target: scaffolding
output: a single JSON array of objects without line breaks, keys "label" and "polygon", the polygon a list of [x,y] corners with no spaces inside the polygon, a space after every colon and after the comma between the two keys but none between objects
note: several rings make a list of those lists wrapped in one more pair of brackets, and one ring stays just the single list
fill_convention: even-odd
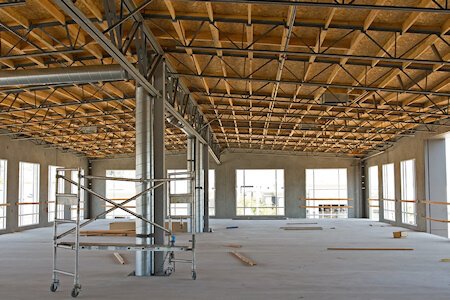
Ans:
[{"label": "scaffolding", "polygon": [[[126,204],[148,193],[172,180],[192,180],[192,174],[185,174],[190,176],[184,178],[144,179],[136,179],[112,177],[100,176],[87,176],[82,173],[80,168],[58,168],[56,171],[56,190],[55,205],[76,206],[76,219],[58,218],[57,211],[55,208],[55,216],[53,228],[53,259],[51,291],[55,293],[60,284],[58,275],[65,275],[73,277],[73,288],[70,295],[75,298],[79,295],[81,288],[79,272],[79,262],[80,250],[132,251],[138,251],[161,252],[166,253],[164,261],[168,263],[165,271],[165,275],[169,275],[175,271],[175,262],[191,264],[191,276],[194,281],[196,277],[195,244],[195,234],[193,234],[188,246],[181,246],[175,245],[176,240],[170,228],[168,229],[126,208]],[[167,237],[167,244],[163,245],[157,245],[153,243],[118,243],[80,242],[80,229],[111,212],[116,209],[123,210],[146,223],[165,232]],[[115,202],[82,185],[82,178],[87,179],[129,181],[139,183],[150,183],[152,186],[120,203]],[[81,222],[80,214],[81,204],[81,191],[89,193],[113,206],[112,208],[108,209],[88,220]],[[58,269],[57,264],[58,250],[73,250],[75,254],[73,272]],[[76,193],[59,193],[58,184],[59,178],[77,187]],[[175,259],[175,252],[191,252],[191,259]],[[77,174],[77,181],[73,181],[72,179],[65,176],[65,172],[73,172],[74,170]],[[75,225],[69,229],[65,228],[60,234],[58,230],[60,225],[68,224]],[[63,240],[66,236],[71,236],[71,240]]]}]

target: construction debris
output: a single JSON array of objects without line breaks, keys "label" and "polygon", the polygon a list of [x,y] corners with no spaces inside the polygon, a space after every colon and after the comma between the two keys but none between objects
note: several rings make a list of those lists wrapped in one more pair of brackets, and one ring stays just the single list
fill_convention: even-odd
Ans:
[{"label": "construction debris", "polygon": [[395,231],[397,232],[393,232],[393,237],[396,238],[402,238],[407,237],[407,232],[403,231]]},{"label": "construction debris", "polygon": [[113,255],[117,260],[120,264],[124,265],[125,264],[125,260],[124,259],[118,252],[114,252]]},{"label": "construction debris", "polygon": [[244,263],[250,266],[255,266],[256,264],[256,262],[240,253],[235,251],[231,251],[233,252],[229,252],[239,259]]},{"label": "construction debris", "polygon": [[323,230],[323,228],[321,227],[280,227],[280,229],[287,230]]}]

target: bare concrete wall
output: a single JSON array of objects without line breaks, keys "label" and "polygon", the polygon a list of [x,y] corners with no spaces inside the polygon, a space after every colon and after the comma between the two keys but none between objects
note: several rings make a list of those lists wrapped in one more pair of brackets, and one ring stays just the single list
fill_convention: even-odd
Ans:
[{"label": "bare concrete wall", "polygon": [[[379,173],[379,199],[383,199],[382,164],[394,163],[395,171],[395,191],[396,199],[401,199],[401,183],[400,162],[406,160],[415,159],[416,177],[416,185],[417,201],[428,200],[426,192],[427,187],[426,182],[426,149],[428,140],[437,138],[446,131],[442,128],[433,133],[419,132],[413,137],[407,137],[403,138],[392,147],[383,153],[375,156],[366,160],[366,178],[368,178],[368,168],[377,164]],[[422,203],[417,204],[417,226],[413,226],[402,223],[401,212],[401,203],[396,201],[396,221],[393,222],[383,219],[383,204],[380,200],[380,221],[386,222],[400,226],[421,231],[429,231],[430,222],[426,220],[426,206]],[[446,199],[435,199],[435,201],[446,201]],[[436,209],[445,210],[445,207],[442,206]],[[439,160],[439,157],[431,157],[431,159]],[[444,165],[445,169],[445,160],[442,160]]]},{"label": "bare concrete wall", "polygon": [[[216,218],[231,218],[236,216],[236,194],[235,185],[236,169],[284,169],[285,187],[285,204],[287,217],[306,217],[306,209],[298,207],[302,204],[299,199],[305,197],[305,168],[348,168],[348,197],[354,199],[354,208],[349,213],[351,217],[360,217],[362,209],[360,202],[360,188],[359,161],[355,159],[333,157],[322,155],[299,155],[251,153],[224,153],[221,158],[222,163],[218,165],[211,159],[210,168],[215,169],[216,183]],[[122,159],[94,160],[92,164],[93,175],[104,176],[107,169],[134,169],[134,158],[120,158]],[[168,155],[166,159],[166,169],[186,169],[186,157],[184,153],[180,155]],[[93,181],[93,189],[104,194],[105,190],[104,182]],[[92,211],[98,213],[104,210],[99,201],[93,201]]]},{"label": "bare concrete wall", "polygon": [[[0,159],[7,159],[7,202],[11,205],[7,207],[7,223],[6,230],[0,230],[0,234],[38,227],[49,226],[47,213],[48,209],[48,166],[53,165],[70,168],[79,166],[87,170],[87,159],[80,157],[54,149],[45,148],[37,145],[29,141],[20,141],[12,139],[6,136],[0,136]],[[18,205],[17,205],[19,194],[19,162],[23,162],[40,163],[40,169],[39,202],[41,202],[39,210],[39,224],[37,225],[22,227],[18,228]]]}]

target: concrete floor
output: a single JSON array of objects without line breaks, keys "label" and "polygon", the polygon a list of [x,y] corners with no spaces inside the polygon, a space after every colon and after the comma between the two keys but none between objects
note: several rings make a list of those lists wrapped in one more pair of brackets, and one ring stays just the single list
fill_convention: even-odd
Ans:
[{"label": "concrete floor", "polygon": [[[190,279],[189,265],[178,265],[176,273],[169,277],[136,278],[127,276],[133,269],[134,254],[128,253],[123,254],[129,263],[121,266],[115,262],[111,252],[98,252],[84,251],[81,260],[81,273],[82,289],[79,299],[280,299],[331,299],[335,300],[364,299],[422,299],[450,299],[450,263],[439,262],[441,258],[450,258],[450,240],[418,232],[410,232],[406,239],[392,239],[392,232],[399,228],[365,220],[351,219],[346,220],[318,220],[319,225],[308,226],[323,226],[323,231],[287,231],[278,229],[290,222],[308,222],[312,220],[272,220],[268,221],[224,220],[212,220],[212,226],[216,232],[198,235],[198,277],[196,281]],[[55,293],[48,291],[51,280],[51,228],[42,228],[28,231],[0,236],[0,299],[70,299],[71,279],[62,276],[60,289]],[[327,251],[326,247],[413,247],[414,251],[371,252],[367,251]],[[222,246],[228,243],[238,243],[244,246],[238,250],[250,257],[259,264],[253,267],[246,266],[228,253],[232,249]],[[71,252],[67,251],[64,255],[66,268],[70,267]],[[101,221],[92,228],[106,227],[105,221]],[[238,225],[238,229],[224,229],[230,225]],[[179,236],[180,243],[188,236]]]}]

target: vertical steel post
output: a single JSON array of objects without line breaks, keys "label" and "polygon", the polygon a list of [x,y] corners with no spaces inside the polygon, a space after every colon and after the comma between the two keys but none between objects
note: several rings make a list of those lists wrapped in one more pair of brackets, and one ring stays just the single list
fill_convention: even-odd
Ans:
[{"label": "vertical steel post", "polygon": [[[191,193],[193,196],[190,209],[191,218],[190,227],[190,232],[193,233],[197,232],[196,229],[196,212],[197,208],[196,201],[195,178],[192,178],[188,187],[188,193]],[[187,139],[187,171],[193,174],[195,171],[195,154],[196,138],[190,135]]]},{"label": "vertical steel post", "polygon": [[208,147],[207,143],[202,145],[203,149],[203,192],[204,204],[203,225],[203,232],[209,232],[209,162]]},{"label": "vertical steel post", "polygon": [[[154,156],[154,179],[161,179],[165,178],[165,108],[166,94],[165,85],[166,78],[165,63],[161,62],[155,71],[154,80],[154,86],[160,93],[162,97],[160,98],[156,98],[154,104],[154,119],[153,130],[154,138],[153,142]],[[167,183],[154,190],[154,219],[155,223],[164,227],[165,223],[166,203],[166,195]],[[154,275],[165,275],[165,269],[164,262],[165,252],[155,252],[154,257]],[[163,230],[155,228],[154,233],[154,243],[161,245],[165,244],[165,234]]]},{"label": "vertical steel post", "polygon": [[[77,214],[76,218],[75,247],[75,261],[74,284],[74,290],[76,293],[77,289],[80,289],[81,287],[79,280],[79,256],[80,248],[79,250],[80,238],[80,213],[81,193],[82,189],[81,188],[81,168],[77,168],[77,208],[76,212]],[[68,171],[70,175],[70,173],[72,171]],[[68,206],[71,207],[71,205]]]},{"label": "vertical steel post", "polygon": [[[136,178],[150,179],[153,178],[153,128],[152,99],[142,86],[136,86],[136,164]],[[150,276],[153,272],[153,256],[151,252],[147,251],[136,251],[135,276]],[[153,222],[153,192],[149,192],[136,199],[136,213]],[[153,243],[152,234],[152,228],[149,224],[136,218],[136,244],[149,244]],[[150,187],[150,183],[137,183],[137,193],[142,192]]]},{"label": "vertical steel post", "polygon": [[57,211],[58,197],[56,196],[58,193],[59,186],[58,169],[56,169],[56,177],[55,192],[54,209],[53,213],[54,217],[53,222],[53,257],[52,255],[53,260],[53,264],[52,283],[52,290],[54,287],[56,291],[59,284],[58,274],[54,271],[57,269],[57,234],[58,236],[57,229],[57,221],[56,223],[57,215]]},{"label": "vertical steel post", "polygon": [[203,232],[203,227],[204,221],[203,223],[204,209],[204,196],[203,185],[204,179],[203,172],[204,174],[203,165],[203,144],[196,138],[195,149],[195,187],[196,217],[197,215],[196,222],[196,232]]}]

